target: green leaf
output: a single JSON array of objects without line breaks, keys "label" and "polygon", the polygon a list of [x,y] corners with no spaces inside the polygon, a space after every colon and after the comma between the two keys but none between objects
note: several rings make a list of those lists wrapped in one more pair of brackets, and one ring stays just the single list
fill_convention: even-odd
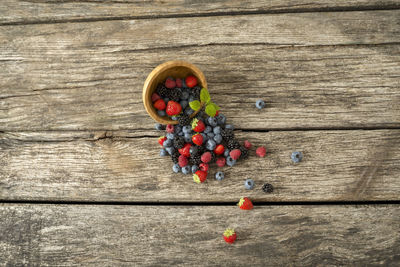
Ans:
[{"label": "green leaf", "polygon": [[213,105],[213,103],[209,103],[211,104],[207,104],[205,108],[205,110],[206,114],[210,116],[210,117],[214,117],[216,115],[216,111],[217,111],[214,105],[216,104]]},{"label": "green leaf", "polygon": [[189,104],[191,108],[192,109],[196,111],[200,109],[201,107],[201,103],[197,100],[190,102]]},{"label": "green leaf", "polygon": [[216,111],[220,110],[220,107],[214,103],[212,102],[208,104],[212,104],[216,110]]},{"label": "green leaf", "polygon": [[209,103],[211,99],[210,96],[210,95],[207,89],[206,88],[202,88],[200,92],[200,99],[202,103]]}]

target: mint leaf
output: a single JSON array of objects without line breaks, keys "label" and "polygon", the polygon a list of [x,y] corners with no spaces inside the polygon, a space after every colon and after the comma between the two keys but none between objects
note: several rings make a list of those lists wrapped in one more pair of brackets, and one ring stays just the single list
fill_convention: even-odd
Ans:
[{"label": "mint leaf", "polygon": [[206,88],[202,88],[200,92],[200,99],[202,103],[209,103],[211,99],[210,96],[210,95],[207,89]]},{"label": "mint leaf", "polygon": [[196,111],[200,109],[201,107],[201,103],[197,100],[190,102],[189,105],[191,108],[192,109]]},{"label": "mint leaf", "polygon": [[208,103],[212,105],[213,105],[216,110],[216,111],[220,110],[220,107],[214,103],[212,102]]},{"label": "mint leaf", "polygon": [[213,103],[208,104],[206,105],[205,110],[206,114],[210,116],[210,117],[214,117],[216,115],[216,111],[217,111]]}]

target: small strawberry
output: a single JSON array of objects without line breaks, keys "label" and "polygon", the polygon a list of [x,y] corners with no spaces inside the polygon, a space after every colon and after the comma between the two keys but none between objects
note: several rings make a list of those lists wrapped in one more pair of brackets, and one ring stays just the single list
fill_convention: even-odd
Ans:
[{"label": "small strawberry", "polygon": [[207,163],[211,161],[212,157],[211,153],[210,152],[206,152],[201,155],[201,160],[203,163]]},{"label": "small strawberry", "polygon": [[191,88],[197,85],[197,81],[196,77],[191,75],[191,76],[186,77],[185,81],[187,86],[190,88]]},{"label": "small strawberry", "polygon": [[190,143],[186,143],[182,148],[178,149],[178,152],[182,155],[186,157],[190,157],[190,149],[191,145]]},{"label": "small strawberry", "polygon": [[193,131],[198,132],[203,132],[205,129],[205,125],[203,121],[199,120],[196,118],[192,120],[192,125],[191,123]]},{"label": "small strawberry", "polygon": [[203,136],[200,134],[196,134],[192,136],[192,142],[197,145],[200,146],[203,144]]},{"label": "small strawberry", "polygon": [[162,98],[156,93],[153,93],[152,96],[151,100],[152,98],[152,102],[154,102]]},{"label": "small strawberry", "polygon": [[198,170],[198,172],[197,170],[193,176],[193,178],[194,182],[198,183],[202,183],[206,180],[207,176],[207,172],[200,170]]},{"label": "small strawberry", "polygon": [[217,110],[215,116],[218,116],[220,111],[221,110]]},{"label": "small strawberry", "polygon": [[232,159],[235,160],[239,159],[239,158],[241,154],[241,153],[240,149],[235,149],[231,151],[230,154],[229,154]]},{"label": "small strawberry", "polygon": [[214,150],[214,152],[216,155],[220,155],[224,153],[225,149],[225,147],[221,144],[219,144],[219,146],[218,144]]},{"label": "small strawberry", "polygon": [[159,99],[153,103],[153,105],[156,109],[160,110],[164,110],[166,107],[166,105],[163,99]]},{"label": "small strawberry", "polygon": [[241,198],[238,204],[239,208],[245,210],[249,210],[253,209],[253,205],[250,199],[246,197],[242,198]]},{"label": "small strawberry", "polygon": [[199,164],[200,171],[201,170],[205,172],[208,172],[209,166],[207,163],[203,163]]},{"label": "small strawberry", "polygon": [[182,79],[178,78],[177,78],[175,82],[176,82],[176,87],[181,88],[182,88],[183,83],[182,85]]},{"label": "small strawberry", "polygon": [[252,144],[247,140],[244,141],[244,146],[246,149],[250,149],[252,146]]},{"label": "small strawberry", "polygon": [[264,157],[266,153],[266,151],[265,147],[258,147],[256,150],[256,152],[257,156],[262,157]]},{"label": "small strawberry", "polygon": [[174,125],[170,124],[169,123],[166,127],[166,132],[169,133],[174,133]]},{"label": "small strawberry", "polygon": [[223,167],[224,165],[225,167],[226,161],[225,157],[219,157],[218,159],[217,157],[216,163],[218,167]]},{"label": "small strawberry", "polygon": [[160,136],[158,139],[158,143],[162,146],[163,146],[164,141],[168,138],[164,136]]},{"label": "small strawberry", "polygon": [[177,115],[181,113],[182,109],[181,105],[177,102],[173,101],[169,101],[167,105],[166,111],[167,115],[172,116]]},{"label": "small strawberry", "polygon": [[180,167],[185,167],[188,163],[188,157],[187,159],[184,155],[180,155],[178,159],[178,163]]},{"label": "small strawberry", "polygon": [[237,237],[236,233],[235,233],[234,229],[229,229],[229,228],[224,231],[223,237],[226,242],[230,244],[234,243]]},{"label": "small strawberry", "polygon": [[165,86],[170,89],[174,88],[176,86],[176,82],[171,78],[167,78],[165,82]]}]

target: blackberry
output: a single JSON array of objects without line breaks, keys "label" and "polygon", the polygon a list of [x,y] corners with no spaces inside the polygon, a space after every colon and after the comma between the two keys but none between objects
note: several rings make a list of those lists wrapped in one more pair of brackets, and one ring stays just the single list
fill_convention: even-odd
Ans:
[{"label": "blackberry", "polygon": [[266,193],[272,193],[274,189],[272,185],[268,183],[267,183],[263,185],[262,190]]},{"label": "blackberry", "polygon": [[178,119],[178,121],[181,126],[185,126],[190,124],[191,120],[188,115],[185,114],[181,115]]},{"label": "blackberry", "polygon": [[171,101],[172,100],[176,102],[180,102],[179,101],[182,95],[182,92],[180,88],[176,88],[174,89],[170,89],[168,92],[168,99],[169,97]]},{"label": "blackberry", "polygon": [[178,159],[180,155],[181,154],[177,151],[176,151],[172,153],[171,158],[172,160],[175,164],[178,163]]},{"label": "blackberry", "polygon": [[180,136],[175,136],[173,140],[173,144],[176,149],[179,149],[183,147],[185,143],[184,138]]},{"label": "blackberry", "polygon": [[192,88],[192,91],[195,98],[199,99],[200,98],[200,94],[201,88],[202,87],[196,86]]},{"label": "blackberry", "polygon": [[168,93],[169,90],[162,84],[159,84],[156,90],[157,94],[161,97],[163,98],[167,97]]},{"label": "blackberry", "polygon": [[244,159],[248,158],[248,151],[244,146],[240,146],[240,148],[239,148],[241,152],[240,159]]},{"label": "blackberry", "polygon": [[221,135],[224,141],[227,142],[231,139],[235,138],[234,137],[234,135],[233,130],[229,129],[223,129],[225,130],[221,130]]},{"label": "blackberry", "polygon": [[216,156],[214,152],[210,152],[211,154],[211,159],[209,163],[215,162],[216,158]]},{"label": "blackberry", "polygon": [[235,140],[234,139],[230,139],[227,143],[227,145],[228,149],[232,150],[234,149],[238,149],[240,148],[240,144]]},{"label": "blackberry", "polygon": [[195,155],[191,156],[189,160],[191,165],[199,165],[201,162],[201,157],[198,153],[198,155]]}]

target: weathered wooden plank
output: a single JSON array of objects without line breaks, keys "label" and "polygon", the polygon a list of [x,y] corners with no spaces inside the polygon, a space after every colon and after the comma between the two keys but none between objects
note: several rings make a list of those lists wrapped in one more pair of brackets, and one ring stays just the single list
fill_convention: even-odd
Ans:
[{"label": "weathered wooden plank", "polygon": [[[247,266],[250,261],[252,266],[370,266],[396,266],[400,259],[400,209],[398,205],[371,206],[294,206],[256,207],[251,211],[242,211],[232,206],[201,207],[179,206],[106,206],[62,205],[22,205],[2,204],[0,208],[1,262],[7,266],[25,265],[36,266],[100,266],[158,265],[179,266]],[[236,243],[230,246],[223,241],[222,234],[227,227],[235,227],[238,237]]]},{"label": "weathered wooden plank", "polygon": [[[236,127],[243,129],[379,127],[400,127],[400,86],[400,45],[366,46],[283,47],[263,45],[208,45],[201,47],[188,47],[143,51],[130,50],[127,46],[134,42],[133,37],[122,30],[120,37],[126,40],[113,45],[104,42],[117,42],[117,37],[105,37],[99,28],[96,34],[87,34],[96,40],[92,44],[75,37],[75,32],[53,33],[23,32],[33,36],[28,38],[20,36],[20,40],[0,47],[0,110],[0,130],[62,130],[135,129],[152,128],[154,123],[145,112],[141,97],[142,86],[148,73],[161,62],[173,59],[184,59],[194,63],[204,70],[213,98],[222,108],[224,113]],[[254,103],[259,98],[264,98],[268,105],[262,112],[256,109]]]},{"label": "weathered wooden plank", "polygon": [[[156,141],[158,135],[155,131],[131,132],[95,132],[47,133],[1,133],[0,172],[0,197],[4,200],[95,201],[169,202],[173,201],[202,202],[234,202],[244,195],[248,195],[255,201],[325,201],[400,200],[400,153],[400,130],[379,130],[359,131],[308,131],[270,132],[265,133],[243,132],[237,134],[240,140],[249,139],[255,146],[266,145],[268,152],[266,158],[257,158],[253,150],[250,159],[239,163],[232,168],[223,167],[226,178],[221,182],[214,180],[214,173],[219,169],[214,165],[206,183],[199,185],[194,183],[191,176],[172,173],[172,162],[169,157],[159,158],[159,146]],[[290,159],[290,153],[297,150],[304,152],[304,160],[299,164],[293,164]],[[253,190],[249,191],[244,188],[243,183],[246,178],[253,178],[257,187]],[[276,187],[274,194],[266,194],[260,189],[267,181]]]},{"label": "weathered wooden plank", "polygon": [[105,0],[93,1],[55,1],[51,0],[31,1],[9,0],[2,0],[2,5],[0,5],[0,24],[53,22],[98,19],[149,18],[163,16],[193,16],[223,14],[236,14],[242,12],[287,12],[333,10],[339,10],[354,9],[358,10],[367,9],[379,9],[400,7],[400,3],[395,0],[352,0],[348,1],[342,0],[331,1],[327,0],[320,0],[311,2],[303,0],[283,0],[261,1],[248,0],[242,1],[237,0],[225,1],[209,1],[205,2],[193,1],[172,0],[160,3],[159,1],[136,1],[132,0],[110,1]]}]

